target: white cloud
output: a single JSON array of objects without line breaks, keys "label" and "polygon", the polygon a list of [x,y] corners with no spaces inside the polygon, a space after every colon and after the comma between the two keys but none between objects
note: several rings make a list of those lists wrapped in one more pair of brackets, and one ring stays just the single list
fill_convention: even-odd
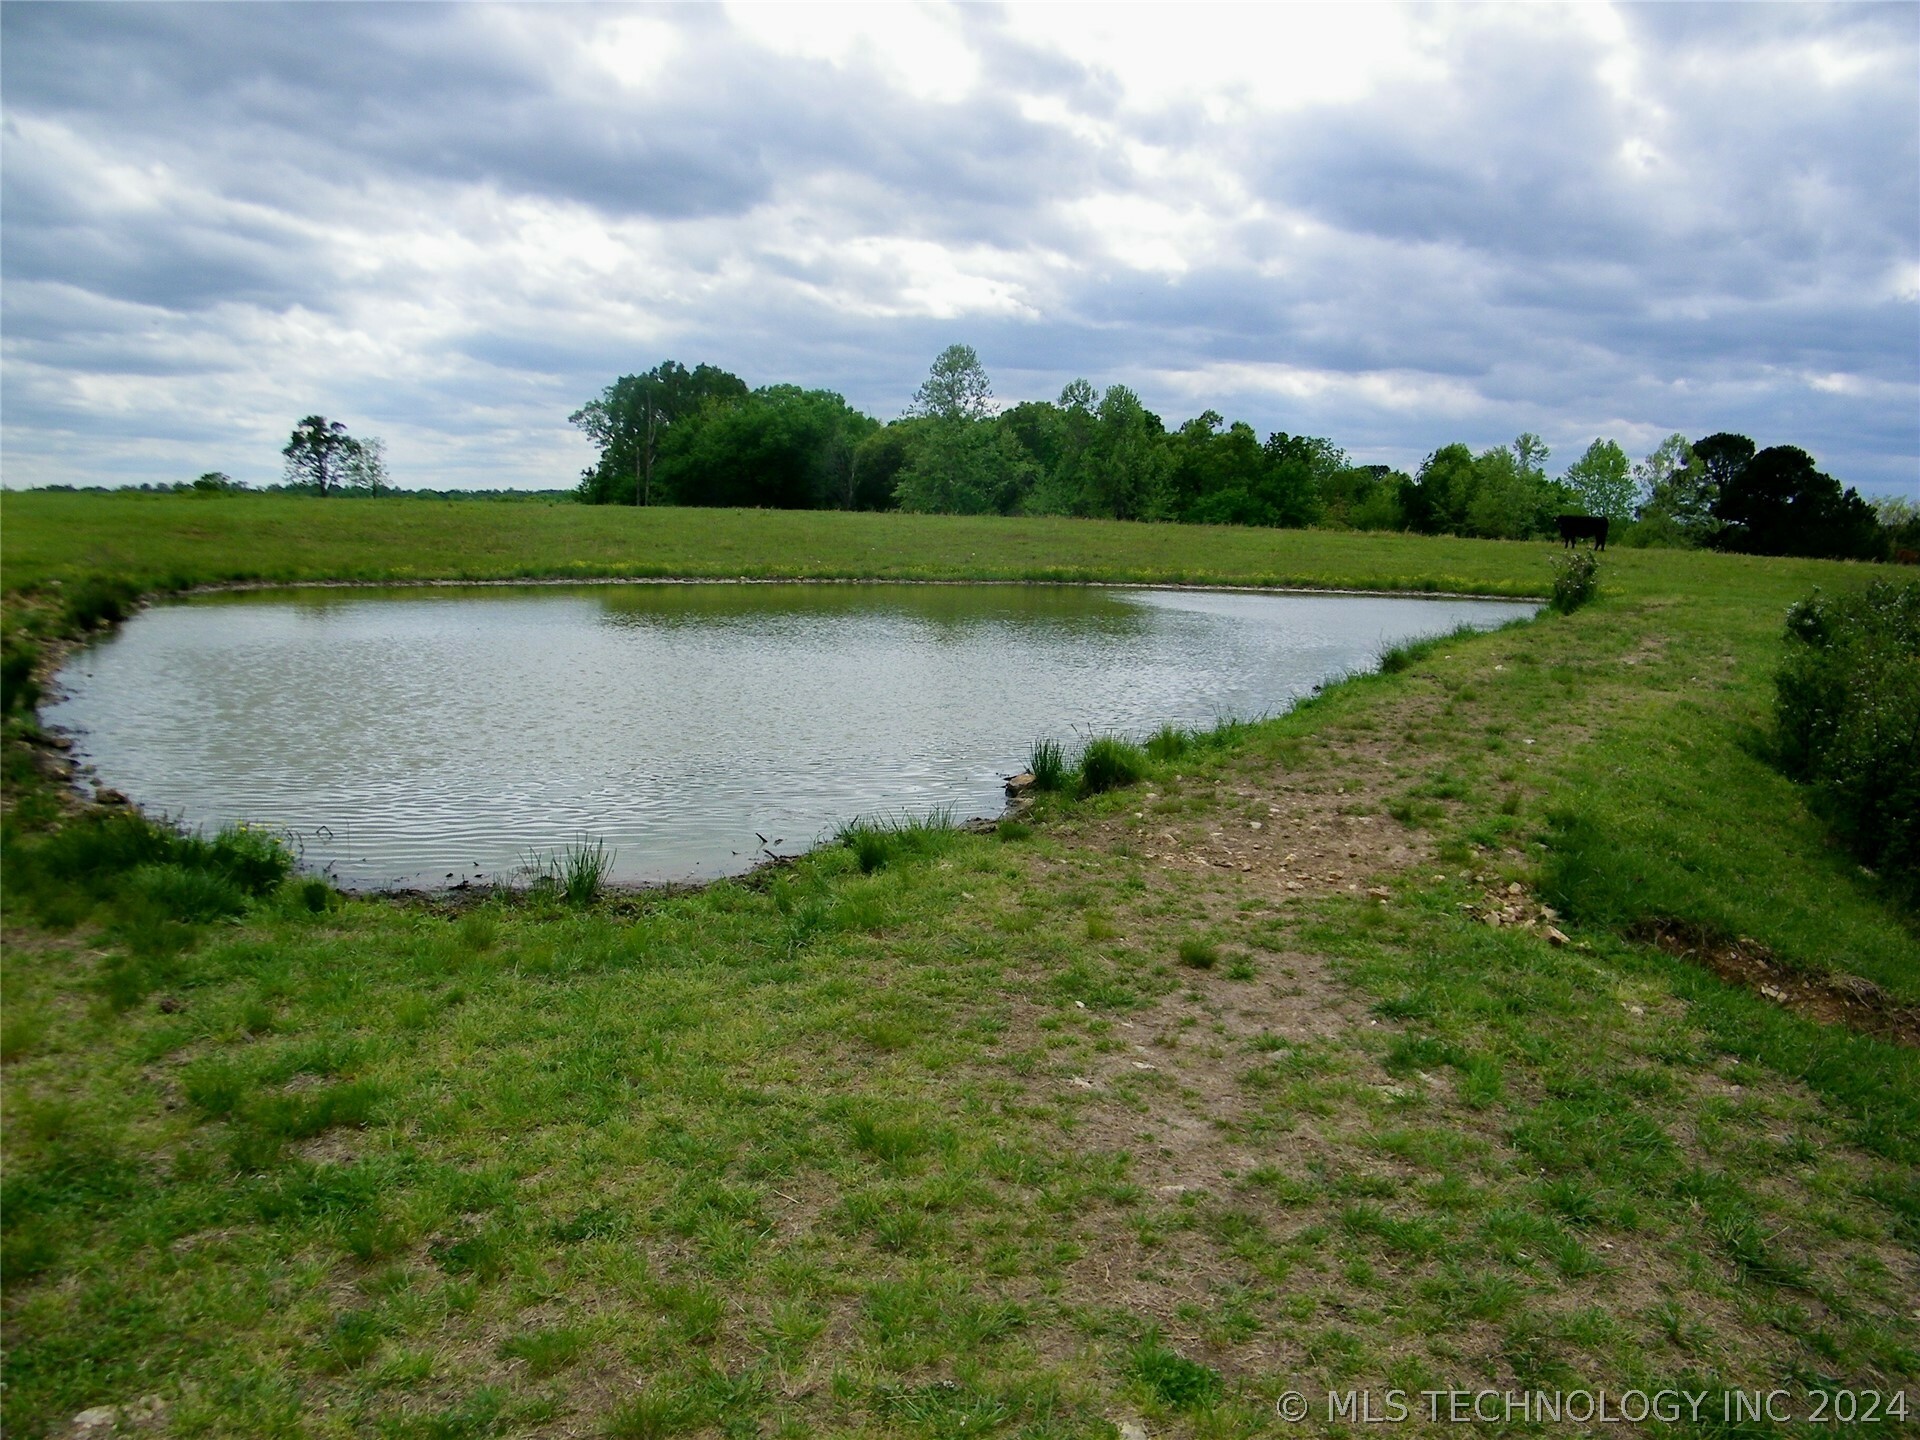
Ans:
[{"label": "white cloud", "polygon": [[794,4],[730,4],[726,10],[733,27],[755,44],[778,55],[826,62],[843,71],[870,69],[910,96],[931,103],[954,104],[966,98],[980,82],[980,62],[965,38],[958,11],[952,8],[910,4]]},{"label": "white cloud", "polygon": [[1849,481],[1910,485],[1920,434],[1920,37],[1910,7],[760,7],[507,7],[0,7],[6,159],[0,449],[7,480],[182,478],[209,467],[271,480],[290,421],[317,408],[388,438],[396,475],[415,484],[566,483],[583,461],[565,414],[617,375],[667,357],[725,364],[756,384],[792,379],[892,415],[939,346],[960,338],[1045,396],[1074,375],[1135,385],[1151,405],[1215,409],[1403,464],[1455,437],[1486,445],[1528,428],[1584,445],[1599,424],[1625,442],[1727,428],[1806,447]]}]

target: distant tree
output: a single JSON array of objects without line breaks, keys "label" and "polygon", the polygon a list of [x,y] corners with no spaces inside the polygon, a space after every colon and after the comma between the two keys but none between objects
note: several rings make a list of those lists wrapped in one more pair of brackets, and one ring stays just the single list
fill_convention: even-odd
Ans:
[{"label": "distant tree", "polygon": [[622,376],[568,418],[600,448],[598,461],[583,472],[578,494],[589,503],[649,504],[670,496],[670,486],[655,473],[670,448],[671,432],[710,410],[745,398],[749,388],[738,376],[702,363],[690,371],[674,361],[665,361],[643,374]]},{"label": "distant tree", "polygon": [[1550,453],[1538,436],[1525,432],[1510,445],[1492,447],[1474,458],[1472,495],[1467,505],[1465,523],[1456,532],[1487,538],[1532,538],[1553,532],[1555,515],[1577,505],[1577,500],[1567,486],[1547,480],[1543,466]]},{"label": "distant tree", "polygon": [[1714,541],[1719,548],[1758,554],[1880,559],[1889,543],[1872,510],[1851,487],[1843,490],[1838,481],[1819,470],[1810,454],[1794,446],[1777,446],[1759,451],[1741,464],[1716,497],[1714,515],[1722,527]]},{"label": "distant tree", "polygon": [[924,422],[902,420],[877,428],[860,440],[854,450],[854,499],[850,508],[862,510],[883,510],[895,508],[898,477],[910,457],[912,428]]},{"label": "distant tree", "polygon": [[1474,458],[1473,486],[1462,533],[1484,538],[1514,539],[1531,537],[1539,524],[1537,494],[1544,476],[1524,463],[1522,454],[1506,446],[1494,446]]},{"label": "distant tree", "polygon": [[1010,431],[985,421],[930,418],[912,436],[908,461],[897,474],[895,496],[901,509],[918,512],[969,514],[1013,513],[1040,479],[1039,469]]},{"label": "distant tree", "polygon": [[1028,399],[998,415],[998,422],[1033,464],[1038,476],[1023,508],[1030,515],[1077,515],[1077,472],[1092,426],[1092,415],[1083,407],[1071,411],[1044,399]]},{"label": "distant tree", "polygon": [[328,421],[324,416],[310,415],[294,426],[289,442],[282,452],[286,460],[285,480],[288,484],[312,489],[324,497],[346,481],[349,465],[359,447],[344,423]]},{"label": "distant tree", "polygon": [[1623,524],[1632,518],[1635,506],[1636,490],[1628,457],[1618,444],[1610,440],[1596,439],[1579,459],[1570,465],[1564,475],[1564,482],[1576,495],[1587,514],[1605,516],[1615,524]]},{"label": "distant tree", "polygon": [[897,477],[895,494],[901,509],[947,513],[1009,513],[1023,507],[1044,473],[1016,433],[991,419],[992,385],[973,348],[956,343],[939,354],[908,408],[910,455]]},{"label": "distant tree", "polygon": [[1712,502],[1705,465],[1685,436],[1675,432],[1634,466],[1634,478],[1642,497],[1632,535],[1633,543],[1692,547],[1706,544],[1713,533]]},{"label": "distant tree", "polygon": [[1522,432],[1511,444],[1518,472],[1528,478],[1545,480],[1545,463],[1550,457],[1551,452],[1542,438],[1533,432]]},{"label": "distant tree", "polygon": [[1920,504],[1905,496],[1880,496],[1869,502],[1888,543],[1889,554],[1903,550],[1920,553]]},{"label": "distant tree", "polygon": [[346,487],[375,496],[391,486],[386,465],[384,441],[377,436],[351,442],[344,465],[343,482]]},{"label": "distant tree", "polygon": [[1746,436],[1725,432],[1717,432],[1693,444],[1693,455],[1702,470],[1702,483],[1710,506],[1756,454],[1756,443]]},{"label": "distant tree", "polygon": [[228,493],[243,489],[243,485],[225,472],[214,471],[204,473],[191,482],[191,489],[197,492],[208,493]]},{"label": "distant tree", "polygon": [[1458,533],[1464,529],[1468,507],[1472,501],[1477,483],[1474,456],[1466,444],[1456,442],[1439,448],[1425,458],[1413,479],[1402,491],[1402,507],[1410,529],[1427,534]]},{"label": "distant tree", "polygon": [[927,378],[916,391],[907,414],[949,421],[969,421],[985,419],[990,412],[992,393],[989,379],[974,349],[963,344],[953,344],[942,352],[933,363]]},{"label": "distant tree", "polygon": [[1118,384],[1107,387],[1092,413],[1092,429],[1081,457],[1081,490],[1087,498],[1087,513],[1125,520],[1164,518],[1168,507],[1169,463],[1162,420],[1128,387]]},{"label": "distant tree", "polygon": [[1405,527],[1401,488],[1412,484],[1412,478],[1383,464],[1345,465],[1321,478],[1318,486],[1320,517],[1317,523],[1327,528],[1365,530],[1398,530]]},{"label": "distant tree", "polygon": [[860,442],[878,425],[850,407],[838,393],[777,384],[756,390],[744,398],[711,406],[692,421],[681,421],[663,477],[676,504],[781,508],[851,508],[859,493],[857,466]]},{"label": "distant tree", "polygon": [[1264,447],[1268,470],[1265,489],[1279,526],[1302,527],[1317,523],[1323,516],[1323,494],[1330,488],[1334,477],[1348,469],[1346,453],[1327,439],[1276,432],[1269,435]]}]

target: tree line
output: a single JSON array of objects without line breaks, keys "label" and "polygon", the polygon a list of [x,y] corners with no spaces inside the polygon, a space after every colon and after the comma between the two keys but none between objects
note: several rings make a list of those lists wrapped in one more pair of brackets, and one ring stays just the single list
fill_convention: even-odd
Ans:
[{"label": "tree line", "polygon": [[996,410],[989,378],[972,348],[954,344],[937,357],[903,417],[883,425],[832,392],[779,384],[755,389],[720,367],[665,362],[640,375],[623,376],[570,417],[600,450],[576,491],[588,503],[1057,515],[1178,522],[1386,530],[1512,539],[1551,537],[1561,513],[1606,515],[1624,543],[1729,549],[1751,553],[1876,558],[1920,548],[1920,515],[1895,501],[1876,508],[1823,472],[1804,450],[1720,432],[1695,442],[1675,433],[1636,463],[1612,440],[1597,439],[1556,478],[1547,474],[1548,446],[1534,433],[1478,452],[1458,442],[1435,449],[1413,474],[1352,460],[1330,439],[1277,432],[1265,436],[1210,409],[1172,430],[1127,387],[1074,380],[1052,401],[1027,401]]}]

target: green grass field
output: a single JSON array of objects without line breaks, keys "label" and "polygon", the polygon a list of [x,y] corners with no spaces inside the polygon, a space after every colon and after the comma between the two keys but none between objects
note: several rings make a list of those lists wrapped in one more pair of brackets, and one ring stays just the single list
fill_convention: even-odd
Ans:
[{"label": "green grass field", "polygon": [[[1783,611],[1812,588],[1864,584],[1869,567],[1627,551],[1605,557],[1600,601],[1571,615],[1420,647],[1274,721],[1158,743],[1140,781],[1079,800],[1066,788],[991,832],[856,830],[786,869],[679,895],[494,897],[473,905],[331,898],[294,878],[209,920],[154,910],[177,866],[62,880],[52,793],[26,767],[28,724],[10,719],[3,990],[5,1430],[55,1436],[88,1407],[122,1406],[135,1433],[252,1436],[1061,1436],[1359,1434],[1327,1413],[1327,1393],[1409,1391],[1415,1411],[1394,1433],[1434,1434],[1420,1390],[1709,1392],[1701,1418],[1618,1433],[1784,1435],[1805,1425],[1723,1420],[1723,1391],[1784,1388],[1803,1417],[1831,1390],[1904,1397],[1908,1421],[1850,1428],[1906,1434],[1920,1417],[1920,1060],[1896,1035],[1920,1002],[1920,937],[1764,760]],[[1544,593],[1548,547],[1430,539],[1072,523],[376,502],[8,495],[0,505],[8,626],[50,635],[62,624],[51,583],[117,573],[154,587],[236,580],[637,574],[1151,579]],[[1734,986],[1701,963],[1738,953],[1752,974]],[[1287,1391],[1310,1397],[1305,1423],[1275,1414]]]},{"label": "green grass field", "polygon": [[[1541,594],[1545,576],[1540,545],[1209,526],[1134,525],[1110,521],[583,506],[567,503],[500,504],[402,499],[355,501],[273,496],[95,495],[22,492],[0,494],[0,574],[9,593],[102,572],[130,577],[147,590],[258,581],[655,577],[1103,580],[1449,590],[1466,594]],[[1636,553],[1622,563],[1639,568],[1645,559]]]}]

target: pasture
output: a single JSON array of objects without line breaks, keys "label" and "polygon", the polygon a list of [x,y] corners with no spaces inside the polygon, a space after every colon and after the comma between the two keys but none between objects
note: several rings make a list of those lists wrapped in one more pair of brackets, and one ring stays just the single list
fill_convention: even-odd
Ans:
[{"label": "pasture", "polygon": [[[789,866],[687,892],[344,899],[291,879],[213,919],[157,915],[137,871],[82,886],[48,864],[61,806],[31,765],[26,722],[8,720],[4,1014],[6,1429],[59,1435],[83,1409],[119,1406],[152,1434],[1073,1436],[1329,1434],[1328,1391],[1708,1391],[1789,1389],[1802,1416],[1823,1388],[1915,1397],[1920,1378],[1920,937],[1765,760],[1783,611],[1813,588],[1864,584],[1871,566],[1609,549],[1594,604],[1501,631],[1412,647],[1277,720],[1158,742],[1127,784],[1079,799],[1064,789],[983,832],[867,826]],[[1072,522],[391,501],[5,495],[0,540],[9,633],[55,641],[63,591],[104,573],[150,588],[247,581],[634,576],[1133,580],[1545,594],[1554,545]],[[1312,1397],[1306,1424],[1276,1416],[1288,1391]]]}]

